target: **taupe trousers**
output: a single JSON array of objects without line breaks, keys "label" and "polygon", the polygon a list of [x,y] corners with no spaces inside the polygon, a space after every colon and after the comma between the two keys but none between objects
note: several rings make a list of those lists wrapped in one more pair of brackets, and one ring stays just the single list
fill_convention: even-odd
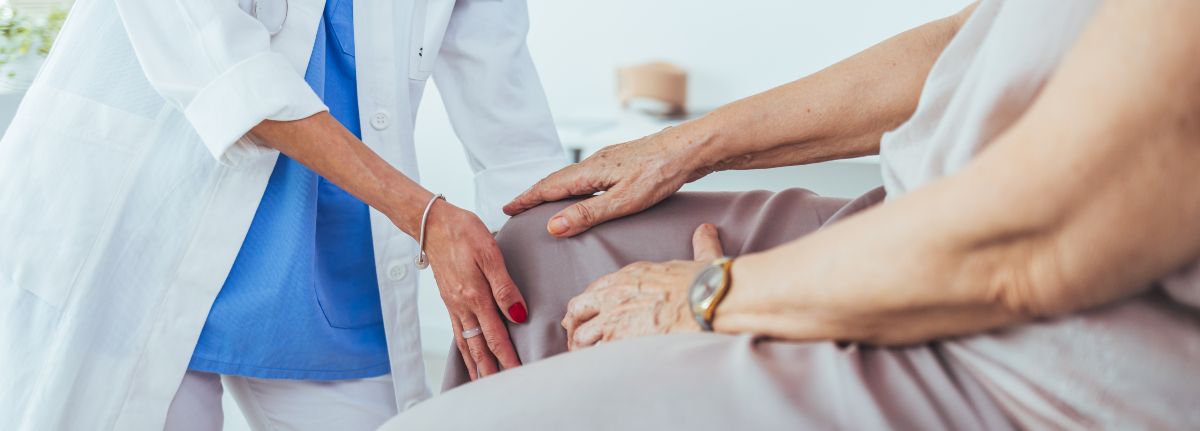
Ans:
[{"label": "taupe trousers", "polygon": [[[709,193],[679,193],[643,213],[606,223],[572,239],[554,239],[545,232],[546,221],[571,201],[543,205],[515,218],[496,236],[510,272],[529,303],[530,322],[508,327],[524,365],[435,397],[385,425],[384,429],[636,430],[643,429],[725,430],[730,429],[1012,429],[1010,422],[977,381],[954,362],[946,360],[938,343],[903,349],[879,349],[830,343],[771,342],[750,336],[689,334],[649,337],[613,343],[547,359],[566,350],[566,333],[560,325],[568,302],[595,279],[636,261],[665,261],[692,257],[691,235],[696,227],[705,222],[717,224],[726,255],[734,256],[775,247],[883,200],[881,188],[853,201],[820,197],[806,190],[792,189],[781,192]],[[446,389],[470,381],[458,350],[452,347],[446,375]]]}]

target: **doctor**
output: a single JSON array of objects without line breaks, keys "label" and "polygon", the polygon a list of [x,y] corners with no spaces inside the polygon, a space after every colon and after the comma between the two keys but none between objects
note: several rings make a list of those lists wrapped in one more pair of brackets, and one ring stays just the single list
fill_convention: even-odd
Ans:
[{"label": "doctor", "polygon": [[[428,396],[419,346],[415,272],[429,262],[446,301],[466,364],[477,378],[519,365],[503,321],[522,323],[528,311],[489,232],[504,222],[499,206],[565,162],[525,41],[528,14],[522,0],[79,0],[47,61],[0,144],[0,420],[4,430],[93,429],[141,430],[222,428],[221,392],[230,389],[255,429],[368,429]],[[418,185],[412,126],[426,78],[434,76],[476,176],[478,218]]]}]

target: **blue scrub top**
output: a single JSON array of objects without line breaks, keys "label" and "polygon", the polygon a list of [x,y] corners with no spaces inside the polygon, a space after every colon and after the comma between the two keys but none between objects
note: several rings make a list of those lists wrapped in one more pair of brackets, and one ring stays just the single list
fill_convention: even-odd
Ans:
[{"label": "blue scrub top", "polygon": [[[376,278],[368,206],[299,163],[280,155],[239,254],[211,309],[188,368],[193,370],[259,378],[330,380],[366,378],[390,372]],[[351,0],[328,0],[305,79],[330,109],[330,114],[357,136],[361,137],[357,99]]]}]

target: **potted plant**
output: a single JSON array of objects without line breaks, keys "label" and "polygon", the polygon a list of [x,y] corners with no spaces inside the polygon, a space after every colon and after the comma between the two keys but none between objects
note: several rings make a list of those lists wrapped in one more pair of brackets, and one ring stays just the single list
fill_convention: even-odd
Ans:
[{"label": "potted plant", "polygon": [[67,16],[67,10],[58,4],[47,8],[32,8],[28,10],[5,4],[0,7],[0,91],[9,92],[21,92],[29,87]]}]

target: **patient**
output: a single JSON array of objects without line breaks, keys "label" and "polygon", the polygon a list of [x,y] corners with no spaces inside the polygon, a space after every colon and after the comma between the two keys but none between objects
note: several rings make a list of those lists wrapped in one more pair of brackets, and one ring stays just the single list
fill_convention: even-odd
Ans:
[{"label": "patient", "polygon": [[[985,1],[958,14],[909,31],[814,75],[729,105],[701,119],[611,148],[542,180],[505,209],[518,214],[497,237],[512,273],[530,305],[530,323],[509,328],[525,366],[446,392],[390,422],[395,429],[461,429],[1197,429],[1200,425],[1200,192],[1200,1],[1174,0]],[[683,184],[715,171],[801,164],[880,153],[885,187],[850,201],[818,197],[807,191],[675,194]],[[688,291],[701,272],[731,282],[710,320],[694,318]],[[449,388],[478,377],[472,357],[454,354],[447,376]],[[718,256],[733,256],[732,266],[710,266]]]}]

